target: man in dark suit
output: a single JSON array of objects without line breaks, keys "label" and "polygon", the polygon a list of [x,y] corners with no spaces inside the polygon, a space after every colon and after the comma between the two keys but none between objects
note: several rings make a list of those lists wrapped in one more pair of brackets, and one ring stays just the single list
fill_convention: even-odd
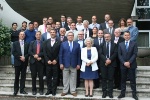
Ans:
[{"label": "man in dark suit", "polygon": [[[83,31],[79,31],[78,34],[78,40],[76,42],[80,44],[80,49],[84,48],[85,46],[84,39],[85,41],[84,36],[84,35]],[[77,83],[76,87],[79,87],[80,85],[80,70],[77,70]]]},{"label": "man in dark suit", "polygon": [[[121,76],[120,65],[120,61],[117,55],[116,59],[117,65],[115,68],[114,79],[114,89],[119,89],[120,91],[121,87]],[[115,29],[114,34],[115,36],[116,37],[112,38],[112,40],[117,46],[118,49],[119,43],[120,43],[124,41],[124,40],[125,39],[120,36],[121,32],[119,28]]]},{"label": "man in dark suit", "polygon": [[109,19],[110,21],[110,16],[111,15],[107,14],[105,16],[105,22],[100,24],[100,28],[98,29],[103,30],[109,28],[108,23]]},{"label": "man in dark suit", "polygon": [[73,96],[77,96],[76,89],[76,82],[77,70],[81,69],[80,68],[81,62],[80,56],[81,58],[81,53],[80,46],[77,42],[73,41],[74,37],[74,33],[72,32],[68,32],[67,36],[68,40],[68,41],[63,42],[61,45],[59,55],[59,61],[60,67],[63,71],[63,86],[64,84],[63,93],[62,92],[61,96],[65,96],[68,92],[70,87],[70,92]]},{"label": "man in dark suit", "polygon": [[68,25],[66,21],[66,16],[62,14],[61,17],[61,28],[67,28],[68,26]]},{"label": "man in dark suit", "polygon": [[30,65],[32,80],[32,94],[35,95],[36,95],[37,91],[36,86],[36,79],[38,73],[39,81],[39,91],[40,95],[43,95],[44,84],[43,77],[43,69],[44,61],[43,46],[43,41],[39,40],[41,39],[41,32],[39,31],[37,31],[35,36],[36,38],[36,40],[31,42],[30,45],[28,52],[30,56]]},{"label": "man in dark suit", "polygon": [[92,29],[88,28],[89,24],[89,21],[88,20],[84,20],[83,23],[84,29],[82,30],[84,33],[84,39],[86,39],[88,37],[92,37],[93,34]]},{"label": "man in dark suit", "polygon": [[128,31],[124,33],[124,37],[125,41],[119,44],[118,51],[118,56],[120,61],[121,75],[121,94],[117,97],[120,98],[126,97],[125,96],[126,86],[126,82],[127,74],[129,75],[131,88],[132,90],[132,97],[136,100],[138,100],[138,97],[136,95],[136,82],[135,71],[137,67],[136,59],[138,50],[136,42],[130,40],[130,32]]},{"label": "man in dark suit", "polygon": [[61,42],[67,41],[67,37],[65,36],[66,32],[66,29],[64,28],[60,28],[60,37],[59,38]]},{"label": "man in dark suit", "polygon": [[109,28],[105,29],[104,30],[104,35],[106,33],[110,33],[112,38],[114,38],[114,33],[115,27],[114,29],[114,24],[113,20],[109,20],[108,22]]},{"label": "man in dark suit", "polygon": [[[98,33],[98,37],[96,38],[94,38],[94,45],[92,46],[96,47],[97,51],[99,51],[100,45],[104,43],[105,42],[104,35],[103,31],[101,30],[99,30]],[[94,79],[94,89],[99,88],[99,77],[98,79]],[[97,61],[97,64],[99,68],[98,70],[99,76],[100,74],[100,65],[99,67],[100,60],[100,56]]]},{"label": "man in dark suit", "polygon": [[[111,35],[108,33],[107,32],[104,36],[105,40],[105,44],[104,42],[103,45],[102,44],[99,50],[99,54],[100,58],[101,59],[100,64],[102,79],[102,89],[103,93],[102,98],[106,98],[107,94],[107,85],[108,87],[108,96],[111,98],[113,98],[113,87],[114,71],[114,67],[116,67],[116,61],[117,51],[117,47],[115,43],[111,41]],[[108,85],[107,83],[108,80]]]},{"label": "man in dark suit", "polygon": [[47,32],[43,33],[41,37],[41,40],[44,41],[49,40],[47,39],[51,38],[50,33],[50,29],[51,31],[52,25],[50,24],[46,24]]},{"label": "man in dark suit", "polygon": [[56,94],[57,85],[58,79],[58,73],[59,75],[58,71],[59,73],[58,68],[59,68],[58,61],[59,57],[58,59],[60,46],[61,43],[57,37],[56,39],[56,33],[55,29],[51,29],[50,34],[51,34],[51,38],[46,41],[45,40],[44,47],[44,55],[46,64],[46,68],[47,84],[47,88],[48,86],[47,93],[44,95],[48,95],[52,93],[53,96],[57,95]]},{"label": "man in dark suit", "polygon": [[20,88],[20,93],[22,94],[26,94],[28,93],[24,91],[25,86],[26,72],[27,67],[28,63],[28,50],[29,44],[24,41],[25,35],[25,33],[24,32],[20,32],[19,35],[19,41],[14,42],[13,45],[13,50],[12,52],[14,56],[14,60],[15,72],[15,78],[14,87],[14,91],[13,95],[16,96],[18,92],[19,88],[19,81],[20,73],[21,73]]},{"label": "man in dark suit", "polygon": [[55,28],[57,36],[58,37],[60,37],[60,31],[61,23],[58,21],[56,21],[56,25]]}]

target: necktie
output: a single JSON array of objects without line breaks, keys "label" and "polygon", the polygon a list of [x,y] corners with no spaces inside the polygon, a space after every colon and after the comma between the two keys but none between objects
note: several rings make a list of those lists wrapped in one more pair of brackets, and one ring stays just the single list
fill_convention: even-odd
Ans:
[{"label": "necktie", "polygon": [[85,40],[87,37],[87,29],[86,27],[85,34]]},{"label": "necktie", "polygon": [[128,51],[128,42],[126,42],[126,51]]},{"label": "necktie", "polygon": [[109,42],[107,42],[106,51],[106,57],[109,58]]},{"label": "necktie", "polygon": [[110,32],[108,33],[112,34],[112,28],[110,28]]},{"label": "necktie", "polygon": [[36,54],[39,54],[40,50],[40,43],[41,42],[37,41],[37,50]]},{"label": "necktie", "polygon": [[62,26],[64,29],[64,24],[66,23],[62,22]]},{"label": "necktie", "polygon": [[101,43],[101,37],[99,40],[99,46]]},{"label": "necktie", "polygon": [[70,42],[70,52],[72,52],[72,42]]}]

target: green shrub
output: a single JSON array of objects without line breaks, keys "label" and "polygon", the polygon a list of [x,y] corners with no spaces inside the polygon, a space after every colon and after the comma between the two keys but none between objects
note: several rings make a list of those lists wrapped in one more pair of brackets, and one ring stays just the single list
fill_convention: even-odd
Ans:
[{"label": "green shrub", "polygon": [[0,57],[3,56],[9,56],[10,54],[11,49],[10,51],[10,48],[11,40],[10,36],[11,37],[10,29],[4,25],[3,24],[1,19],[0,22]]}]

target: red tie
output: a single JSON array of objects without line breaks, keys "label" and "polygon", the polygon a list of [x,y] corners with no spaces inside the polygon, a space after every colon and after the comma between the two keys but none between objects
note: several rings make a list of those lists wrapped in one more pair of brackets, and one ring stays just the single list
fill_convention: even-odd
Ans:
[{"label": "red tie", "polygon": [[37,52],[35,53],[39,54],[40,50],[40,42],[37,42]]}]

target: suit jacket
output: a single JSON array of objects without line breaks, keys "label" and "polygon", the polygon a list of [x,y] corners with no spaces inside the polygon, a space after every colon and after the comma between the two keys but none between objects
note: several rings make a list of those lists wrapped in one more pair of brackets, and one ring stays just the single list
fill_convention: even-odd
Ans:
[{"label": "suit jacket", "polygon": [[[33,55],[35,55],[37,50],[37,41],[35,40],[34,42],[33,40],[30,44],[28,52],[30,56],[30,63],[33,64],[36,60]],[[44,63],[44,59],[43,46],[43,41],[40,41],[40,51],[38,55],[40,58],[41,56],[41,62]]]},{"label": "suit jacket", "polygon": [[[111,38],[114,38],[116,36],[114,34],[115,28],[113,28],[111,36]],[[106,33],[110,33],[109,30],[109,28],[105,29],[104,30],[104,35]]]},{"label": "suit jacket", "polygon": [[98,29],[103,30],[107,28],[106,26],[106,23],[105,22],[100,24],[100,28]]},{"label": "suit jacket", "polygon": [[[68,23],[66,22],[65,21],[64,28],[66,29],[68,27]],[[62,27],[62,21],[61,23],[61,29]]]},{"label": "suit jacket", "polygon": [[126,49],[125,42],[120,43],[118,49],[118,53],[119,59],[121,63],[120,64],[121,69],[126,69],[125,65],[124,67],[124,62],[125,62],[129,61],[130,63],[131,70],[132,69],[138,68],[137,67],[136,59],[138,50],[136,42],[132,41],[130,41],[129,44],[128,51],[126,51]]},{"label": "suit jacket", "polygon": [[[85,39],[83,39],[83,47],[82,48],[86,47],[85,43],[84,42]],[[76,40],[77,44],[79,40]]]},{"label": "suit jacket", "polygon": [[73,48],[71,53],[70,51],[70,47],[68,41],[66,41],[62,43],[60,48],[59,57],[59,63],[64,65],[65,68],[71,67],[70,66],[74,68],[78,65],[80,65],[81,61],[81,57],[80,59],[81,55],[80,56],[81,53],[80,46],[77,42],[73,41]]},{"label": "suit jacket", "polygon": [[62,43],[63,42],[68,40],[66,36],[64,36],[63,41],[61,41],[61,37],[60,35],[59,39]]},{"label": "suit jacket", "polygon": [[24,42],[24,52],[25,62],[23,62],[20,60],[20,56],[22,56],[21,50],[20,43],[21,42],[17,41],[13,43],[13,48],[12,53],[14,56],[14,66],[17,67],[15,66],[20,66],[22,62],[23,63],[24,63],[26,67],[28,64],[28,56],[29,58],[28,52],[29,44],[26,42]]},{"label": "suit jacket", "polygon": [[[117,45],[117,49],[119,45],[119,43],[120,43],[124,41],[125,39],[123,37],[119,37],[119,39],[116,45]],[[115,39],[115,37],[110,40],[114,41]]]},{"label": "suit jacket", "polygon": [[51,43],[51,39],[47,39],[49,40],[45,41],[44,46],[43,52],[44,50],[44,56],[46,65],[48,65],[48,63],[47,63],[49,60],[54,61],[52,60],[56,60],[58,64],[59,58],[58,59],[59,54],[60,46],[61,43],[57,37],[56,40],[52,48]]},{"label": "suit jacket", "polygon": [[[111,60],[111,64],[107,65],[109,66],[116,67],[116,63],[117,51],[117,47],[115,43],[111,41],[110,52],[110,58],[109,59]],[[100,62],[100,66],[103,67],[105,66],[105,63],[107,59],[106,56],[106,43],[103,43],[100,47],[99,52],[99,56],[101,61]]]},{"label": "suit jacket", "polygon": [[[98,37],[94,39],[94,45],[92,46],[96,47],[96,48],[98,52],[100,47],[99,42]],[[101,44],[105,42],[105,39],[103,37],[103,42]]]},{"label": "suit jacket", "polygon": [[84,72],[85,72],[86,63],[90,63],[90,61],[94,62],[93,63],[92,65],[91,63],[92,69],[92,71],[94,71],[98,70],[98,66],[96,61],[98,60],[98,53],[96,47],[91,47],[91,60],[90,60],[88,59],[87,54],[87,47],[83,48],[82,47],[81,54],[81,58],[82,62],[81,69],[80,70]]},{"label": "suit jacket", "polygon": [[133,26],[131,27],[128,28],[128,29],[130,33],[131,39],[129,40],[136,42],[139,32],[137,27]]},{"label": "suit jacket", "polygon": [[47,33],[43,33],[41,37],[41,41],[46,41],[47,39],[47,34],[50,34],[46,32]]},{"label": "suit jacket", "polygon": [[60,29],[61,28],[54,29],[56,30],[57,37],[61,36],[60,35],[60,31],[59,33]]},{"label": "suit jacket", "polygon": [[[92,37],[93,34],[92,29],[88,28],[89,32],[89,37]],[[84,32],[84,28],[82,31]]]}]

